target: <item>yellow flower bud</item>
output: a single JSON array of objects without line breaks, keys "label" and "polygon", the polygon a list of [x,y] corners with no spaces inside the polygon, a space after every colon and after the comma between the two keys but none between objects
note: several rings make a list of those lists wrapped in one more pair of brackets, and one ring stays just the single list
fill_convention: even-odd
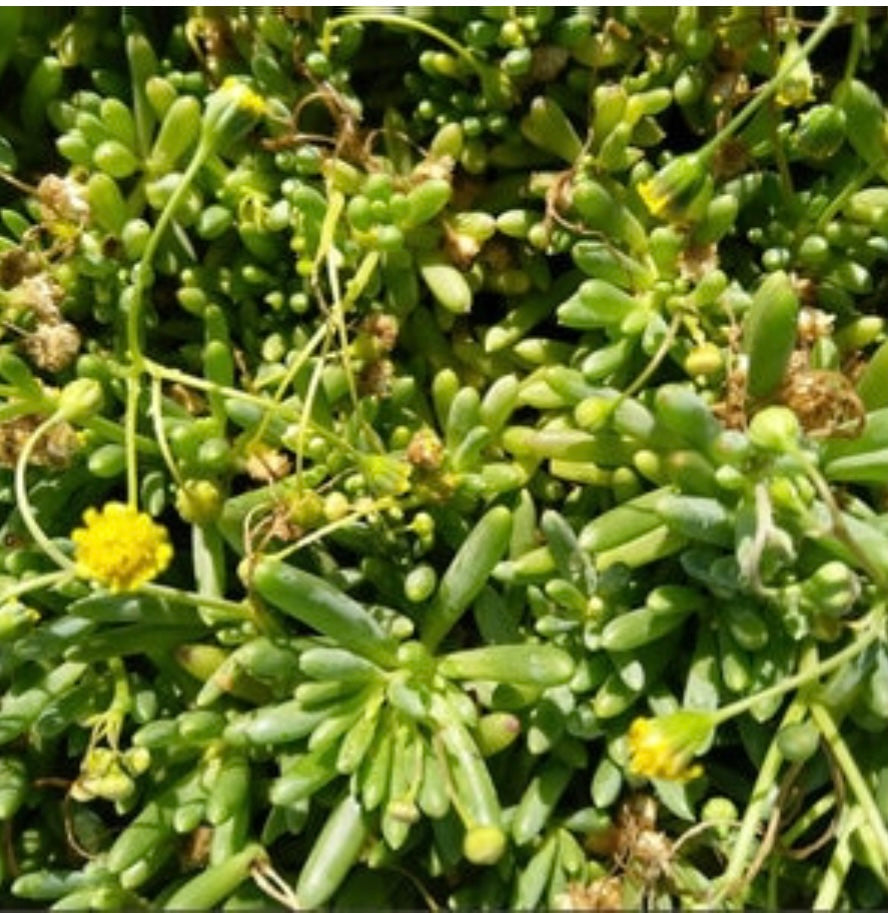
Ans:
[{"label": "yellow flower bud", "polygon": [[673,159],[650,178],[638,185],[638,192],[649,211],[654,215],[667,221],[685,221],[693,216],[695,211],[711,192],[712,182],[707,169],[707,162],[695,153],[689,153]]},{"label": "yellow flower bud", "polygon": [[685,781],[695,778],[703,772],[700,764],[691,765],[692,758],[707,745],[714,728],[714,716],[706,711],[680,710],[666,716],[657,718],[638,718],[631,725],[628,734],[630,759],[629,768],[631,773],[649,778]]}]

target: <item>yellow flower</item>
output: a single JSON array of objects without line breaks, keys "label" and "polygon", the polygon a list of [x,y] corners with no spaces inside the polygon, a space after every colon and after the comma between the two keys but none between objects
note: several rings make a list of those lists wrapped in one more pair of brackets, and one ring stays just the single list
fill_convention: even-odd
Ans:
[{"label": "yellow flower", "polygon": [[689,153],[673,159],[653,175],[650,179],[639,184],[637,190],[646,207],[654,216],[671,221],[682,221],[689,216],[703,194],[711,185],[711,179],[703,159],[695,153]]},{"label": "yellow flower", "polygon": [[411,465],[392,455],[384,454],[364,456],[360,462],[361,469],[368,486],[373,493],[380,495],[391,495],[396,496],[406,493],[410,488]]},{"label": "yellow flower", "polygon": [[713,715],[703,711],[681,710],[660,718],[638,718],[631,724],[628,735],[630,757],[629,768],[631,773],[652,778],[686,781],[698,776],[703,772],[700,764],[689,766],[694,755],[706,746],[714,727]]},{"label": "yellow flower", "polygon": [[815,96],[813,89],[814,83],[814,75],[809,62],[806,58],[800,58],[800,47],[797,39],[793,38],[787,42],[779,69],[783,74],[781,86],[776,96],[777,103],[784,107],[802,107],[814,100]]},{"label": "yellow flower", "polygon": [[71,537],[75,545],[75,557],[78,573],[104,585],[112,592],[132,591],[162,573],[169,564],[173,554],[166,529],[154,523],[148,515],[137,511],[134,507],[117,502],[108,502],[100,512],[90,507],[84,514],[84,526],[75,530]]},{"label": "yellow flower", "polygon": [[267,102],[244,81],[235,77],[229,77],[207,100],[202,127],[202,143],[205,151],[219,151],[243,136],[268,112]]},{"label": "yellow flower", "polygon": [[254,114],[257,118],[262,116],[268,111],[265,99],[253,90],[242,80],[234,76],[228,76],[222,84],[221,91],[227,94],[232,103],[242,110]]}]

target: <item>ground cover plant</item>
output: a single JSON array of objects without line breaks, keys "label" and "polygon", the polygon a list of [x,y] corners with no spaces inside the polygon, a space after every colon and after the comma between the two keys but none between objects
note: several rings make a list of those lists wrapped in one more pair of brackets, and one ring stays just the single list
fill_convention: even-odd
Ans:
[{"label": "ground cover plant", "polygon": [[888,195],[885,16],[865,8],[149,8],[3,8],[0,16],[0,901],[5,907],[67,909],[538,908],[879,908],[888,903],[888,512],[888,344],[885,331]]}]

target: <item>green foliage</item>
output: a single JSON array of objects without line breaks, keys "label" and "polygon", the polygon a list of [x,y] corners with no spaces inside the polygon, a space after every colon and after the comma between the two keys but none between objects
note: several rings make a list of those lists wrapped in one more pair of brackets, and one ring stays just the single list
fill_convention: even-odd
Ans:
[{"label": "green foliage", "polygon": [[888,136],[880,93],[887,25],[861,7],[797,20],[791,8],[589,8],[6,8],[0,9],[0,815],[0,903],[19,908],[382,908],[881,907],[888,897],[888,718],[885,325],[879,304],[888,256]]}]

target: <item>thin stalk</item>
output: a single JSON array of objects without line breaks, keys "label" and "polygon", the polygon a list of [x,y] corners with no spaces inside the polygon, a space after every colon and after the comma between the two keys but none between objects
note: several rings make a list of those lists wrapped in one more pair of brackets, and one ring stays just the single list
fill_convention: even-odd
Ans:
[{"label": "thin stalk", "polygon": [[841,735],[829,710],[823,704],[813,703],[810,708],[812,717],[830,748],[861,810],[875,837],[875,846],[881,858],[883,871],[882,880],[888,873],[888,831],[880,811],[863,775],[845,741]]},{"label": "thin stalk", "polygon": [[822,21],[799,50],[774,77],[759,90],[758,94],[709,141],[702,148],[698,154],[702,157],[706,157],[714,153],[719,145],[739,131],[758,111],[766,103],[778,92],[797,64],[810,56],[836,24],[841,14],[841,7],[831,7]]},{"label": "thin stalk", "polygon": [[211,608],[225,615],[226,619],[235,621],[254,620],[254,613],[246,602],[236,602],[221,597],[197,594],[158,584],[147,583],[140,588],[140,592],[171,601],[199,607]]},{"label": "thin stalk", "polygon": [[781,844],[790,850],[796,840],[804,834],[812,825],[836,806],[837,798],[835,793],[827,793],[811,806],[793,822],[781,836]]},{"label": "thin stalk", "polygon": [[124,426],[127,490],[127,497],[128,503],[134,510],[138,510],[138,465],[136,441],[138,413],[138,402],[140,390],[138,369],[133,365],[126,382],[126,404]]},{"label": "thin stalk", "polygon": [[[125,432],[118,424],[102,416],[93,416],[82,422],[83,427],[98,434],[107,439],[118,442],[125,441]],[[143,454],[153,456],[160,454],[159,446],[155,441],[143,435],[136,434],[135,439],[137,451]]]},{"label": "thin stalk", "polygon": [[382,507],[375,502],[363,509],[357,509],[342,518],[332,521],[304,536],[295,542],[274,553],[276,558],[283,559],[309,545],[324,538],[324,537],[337,530],[348,526],[371,514],[379,511]]},{"label": "thin stalk", "polygon": [[160,379],[151,377],[151,418],[158,446],[169,471],[176,485],[181,488],[184,483],[170,448],[162,420],[162,395]]},{"label": "thin stalk", "polygon": [[327,330],[326,325],[321,325],[292,361],[280,382],[270,402],[270,406],[263,417],[252,436],[252,440],[260,440],[272,415],[272,408],[280,405],[286,391],[293,382],[298,372],[307,362],[315,350],[324,340]]},{"label": "thin stalk", "polygon": [[[719,880],[720,886],[713,897],[708,899],[708,904],[714,908],[722,907],[726,898],[730,896],[745,885],[745,878],[760,825],[777,796],[776,780],[784,760],[774,736],[764,757],[743,818],[737,838],[732,848],[725,871]],[[779,728],[799,722],[803,719],[807,709],[805,705],[797,699],[788,708]]]},{"label": "thin stalk", "polygon": [[15,468],[14,487],[17,505],[24,523],[30,534],[46,555],[51,558],[64,572],[75,572],[75,564],[52,542],[39,525],[29,499],[26,483],[26,470],[36,444],[45,433],[64,419],[58,411],[42,422],[27,439],[19,455]]},{"label": "thin stalk", "polygon": [[[739,715],[754,707],[761,700],[784,695],[814,681],[845,664],[861,653],[881,635],[884,612],[882,607],[873,610],[868,620],[869,625],[857,633],[850,644],[825,660],[808,664],[799,672],[782,680],[776,684],[724,706],[714,713],[715,725],[719,725],[727,720]],[[888,836],[885,844],[888,846]]]},{"label": "thin stalk", "polygon": [[127,341],[131,363],[135,374],[141,373],[145,369],[140,337],[140,323],[143,295],[146,290],[145,281],[158,247],[177,209],[185,198],[195,177],[211,150],[204,144],[200,144],[195,152],[181,179],[162,210],[150,234],[140,261],[135,270],[135,280],[133,286],[133,295],[127,314]]},{"label": "thin stalk", "polygon": [[876,585],[884,594],[888,589],[888,580],[880,568],[873,564],[855,539],[849,532],[843,518],[841,510],[828,483],[812,460],[802,454],[803,465],[807,476],[828,508],[835,533],[848,547]]},{"label": "thin stalk", "polygon": [[69,582],[75,578],[70,570],[56,570],[26,578],[7,588],[0,590],[0,598],[4,601],[11,600],[32,591],[43,589],[57,584]]},{"label": "thin stalk", "polygon": [[884,158],[869,165],[855,174],[853,178],[846,183],[838,194],[834,196],[815,222],[815,231],[820,232],[844,206],[852,195],[869,182],[888,162],[888,158]]},{"label": "thin stalk", "polygon": [[128,502],[133,508],[138,509],[138,467],[136,443],[136,435],[138,412],[139,380],[146,367],[140,336],[143,297],[146,290],[147,276],[159,244],[180,204],[185,198],[197,173],[211,151],[211,146],[201,143],[195,152],[179,183],[169,198],[152,230],[139,263],[135,269],[135,276],[126,319],[126,335],[130,361],[127,377],[127,390],[125,424],[125,442]]},{"label": "thin stalk", "polygon": [[[290,406],[274,403],[270,398],[218,384],[173,368],[172,369],[146,358],[146,370],[150,375],[207,392],[217,392],[229,398],[238,399],[264,409],[269,409],[276,412],[289,421],[296,422],[301,421],[301,415]],[[315,423],[309,423],[312,432],[339,446],[343,447],[356,457],[360,453],[343,438]]]},{"label": "thin stalk", "polygon": [[856,72],[859,59],[862,50],[866,27],[867,7],[854,7],[855,16],[850,46],[843,77],[844,82],[850,82]]},{"label": "thin stalk", "polygon": [[321,381],[325,362],[331,342],[330,337],[331,326],[328,321],[320,328],[325,333],[322,349],[312,373],[306,393],[302,409],[305,419],[299,423],[296,447],[296,466],[295,470],[299,488],[301,492],[304,465],[305,445],[305,439],[308,429],[308,422]]},{"label": "thin stalk", "polygon": [[355,410],[359,405],[359,399],[354,374],[349,355],[349,346],[340,286],[338,269],[332,257],[327,259],[328,278],[333,296],[334,304],[330,311],[329,319],[339,336],[341,357],[348,384],[350,396]]},{"label": "thin stalk", "polygon": [[674,314],[660,344],[644,368],[614,402],[613,409],[642,389],[664,360],[676,339],[678,332],[684,318],[681,312]]},{"label": "thin stalk", "polygon": [[862,822],[863,816],[860,808],[855,806],[842,816],[838,838],[833,852],[812,905],[811,910],[833,910],[838,908],[841,891],[853,861],[853,854],[850,847],[850,837]]},{"label": "thin stalk", "polygon": [[352,23],[373,22],[385,25],[398,26],[426,34],[451,50],[471,67],[480,78],[484,76],[484,69],[468,50],[448,35],[434,27],[420,20],[396,14],[378,13],[371,12],[347,14],[328,20],[324,26],[322,44],[326,53],[330,54],[330,42],[334,31],[344,25]]}]

